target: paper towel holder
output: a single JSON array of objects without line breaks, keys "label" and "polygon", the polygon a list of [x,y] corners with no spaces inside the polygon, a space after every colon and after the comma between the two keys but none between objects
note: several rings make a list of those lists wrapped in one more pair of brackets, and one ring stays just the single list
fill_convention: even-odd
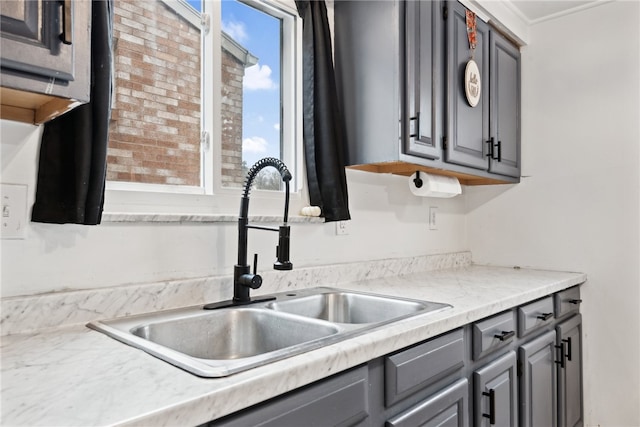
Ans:
[{"label": "paper towel holder", "polygon": [[420,172],[418,169],[416,172],[416,176],[413,181],[416,187],[417,188],[421,188],[423,185],[423,181],[420,177]]}]

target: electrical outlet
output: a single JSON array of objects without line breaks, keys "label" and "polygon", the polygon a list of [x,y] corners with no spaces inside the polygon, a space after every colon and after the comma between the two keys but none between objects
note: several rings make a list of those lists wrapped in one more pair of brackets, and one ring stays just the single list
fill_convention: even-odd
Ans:
[{"label": "electrical outlet", "polygon": [[349,233],[348,225],[348,221],[337,221],[336,224],[336,235],[348,235]]},{"label": "electrical outlet", "polygon": [[27,185],[5,184],[1,184],[1,229],[0,234],[2,239],[26,239],[27,210]]},{"label": "electrical outlet", "polygon": [[438,207],[430,206],[429,209],[429,217],[428,221],[429,225],[429,230],[437,230],[437,215]]}]

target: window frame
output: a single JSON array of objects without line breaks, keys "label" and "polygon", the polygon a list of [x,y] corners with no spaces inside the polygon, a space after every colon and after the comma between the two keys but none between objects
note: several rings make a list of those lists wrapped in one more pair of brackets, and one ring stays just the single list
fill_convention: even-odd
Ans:
[{"label": "window frame", "polygon": [[[216,159],[222,159],[221,116],[221,44],[221,3],[215,0],[203,0],[203,12],[199,16],[182,0],[160,0],[194,22],[201,21],[201,28],[210,27],[201,41],[202,76],[213,76],[209,79],[201,78],[201,187],[138,183],[107,180],[104,213],[228,214],[237,212],[242,188],[223,187],[221,179],[221,168]],[[282,159],[291,171],[293,178],[290,184],[290,212],[299,212],[302,207],[308,205],[308,194],[305,184],[302,139],[302,20],[298,15],[293,0],[240,0],[246,4],[275,16],[282,21],[281,54],[281,110],[280,114]],[[252,199],[260,200],[252,205],[252,214],[279,215],[282,211],[282,191],[256,190],[251,191]],[[293,84],[283,84],[288,78]]]}]

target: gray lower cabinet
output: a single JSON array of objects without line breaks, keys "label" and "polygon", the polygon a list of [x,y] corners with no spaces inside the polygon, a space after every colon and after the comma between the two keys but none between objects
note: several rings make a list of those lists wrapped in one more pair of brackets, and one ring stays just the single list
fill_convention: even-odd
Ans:
[{"label": "gray lower cabinet", "polygon": [[461,379],[450,386],[432,396],[423,402],[398,415],[387,421],[386,426],[391,427],[412,427],[416,426],[433,427],[465,427],[469,425],[468,414],[468,403],[469,387],[467,379]]},{"label": "gray lower cabinet", "polygon": [[580,287],[574,287],[522,305],[370,361],[365,365],[347,371],[206,424],[210,427],[226,426],[329,426],[417,427],[422,426],[443,426],[458,427],[475,426],[570,427],[581,426],[583,421],[581,318],[579,313]]},{"label": "gray lower cabinet", "polygon": [[559,410],[559,427],[566,427],[583,426],[582,363],[582,319],[580,314],[576,314],[567,320],[557,325],[556,329],[557,333],[557,345],[560,351],[560,361],[558,370]]},{"label": "gray lower cabinet", "polygon": [[362,366],[284,395],[236,414],[205,424],[209,427],[230,426],[243,427],[249,426],[278,427],[323,426],[362,426],[367,425],[366,420],[369,415],[368,382],[368,371],[367,366]]},{"label": "gray lower cabinet", "polygon": [[519,347],[519,365],[520,377],[519,382],[520,400],[519,414],[521,427],[533,427],[542,426],[553,427],[557,426],[557,398],[556,335],[555,331],[551,330]]},{"label": "gray lower cabinet", "polygon": [[492,425],[505,426],[516,426],[518,409],[517,376],[517,370],[516,355],[514,351],[509,352],[473,372],[474,407],[474,426],[488,426]]}]

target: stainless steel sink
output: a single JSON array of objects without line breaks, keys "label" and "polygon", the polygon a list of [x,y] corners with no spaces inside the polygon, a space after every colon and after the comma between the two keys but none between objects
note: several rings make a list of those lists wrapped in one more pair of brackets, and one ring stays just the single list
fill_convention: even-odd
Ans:
[{"label": "stainless steel sink", "polygon": [[278,302],[271,303],[267,306],[275,310],[312,318],[321,319],[337,323],[360,324],[385,322],[422,312],[429,308],[428,305],[433,303],[375,295],[342,291],[329,291],[324,293]]},{"label": "stainless steel sink", "polygon": [[273,301],[235,307],[206,310],[199,306],[89,323],[87,326],[144,351],[196,375],[204,377],[222,377],[329,345],[354,336],[366,333],[383,325],[412,316],[439,311],[451,306],[444,304],[327,288],[315,288],[272,295]]},{"label": "stainless steel sink", "polygon": [[229,360],[249,357],[276,351],[285,348],[320,339],[341,332],[336,326],[323,322],[302,322],[299,318],[268,310],[249,308],[241,308],[200,312],[196,315],[146,324],[132,329],[131,334],[196,358],[215,360]]}]

